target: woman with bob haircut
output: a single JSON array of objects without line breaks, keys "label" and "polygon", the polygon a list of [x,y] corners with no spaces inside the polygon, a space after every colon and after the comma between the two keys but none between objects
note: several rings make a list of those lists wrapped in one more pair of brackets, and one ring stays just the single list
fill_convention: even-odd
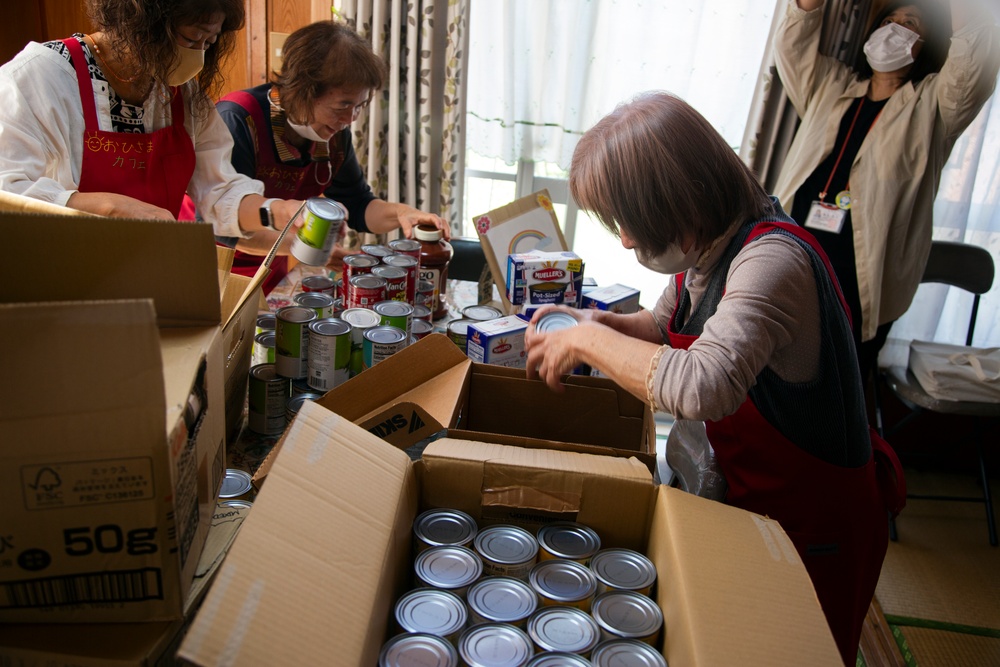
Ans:
[{"label": "woman with bob haircut", "polygon": [[942,171],[957,139],[975,118],[992,93],[1000,66],[1000,32],[988,11],[975,0],[908,0],[888,2],[872,19],[863,49],[853,67],[819,53],[823,0],[790,0],[775,38],[776,63],[780,78],[801,122],[773,191],[794,219],[813,233],[830,258],[852,314],[853,331],[863,383],[867,381],[894,322],[908,309],[922,276],[931,247],[934,204]]},{"label": "woman with bob haircut", "polygon": [[[685,420],[704,420],[720,468],[728,484],[726,503],[779,520],[802,556],[845,662],[855,659],[863,621],[873,595],[888,542],[887,510],[898,511],[906,497],[896,456],[868,426],[847,311],[828,262],[815,240],[784,213],[726,142],[697,111],[675,96],[653,91],[621,105],[585,133],[574,152],[569,179],[571,192],[581,208],[588,210],[648,269],[677,276],[653,309],[630,314],[552,306],[537,310],[526,334],[528,374],[561,391],[561,377],[582,363],[592,366],[657,410]],[[554,307],[574,316],[579,325],[547,334],[535,331],[535,322]]]},{"label": "woman with bob haircut", "polygon": [[[445,239],[451,236],[445,219],[400,203],[388,203],[374,196],[358,163],[351,141],[351,125],[383,85],[387,74],[383,61],[352,28],[333,21],[320,21],[294,31],[283,44],[281,72],[274,74],[270,83],[229,94],[216,105],[234,140],[232,166],[240,173],[264,182],[266,197],[301,199],[324,196],[342,203],[348,210],[348,225],[357,231],[382,234],[399,228],[410,238],[416,224],[425,223],[443,230]],[[217,239],[238,249],[233,271],[251,276],[278,236],[269,230],[248,239]],[[288,242],[284,243],[273,263],[264,289],[266,294],[287,272]],[[335,249],[334,267],[344,251]]]},{"label": "woman with bob haircut", "polygon": [[[221,85],[219,63],[233,50],[235,33],[244,22],[243,0],[87,0],[87,9],[97,31],[43,44],[31,43],[0,69],[0,89],[5,103],[0,106],[0,189],[75,209],[115,217],[177,219],[186,191],[218,234],[243,237],[260,229],[261,184],[235,172],[227,160],[233,142],[208,96]],[[298,202],[275,204],[276,218],[285,223],[298,207]]]}]

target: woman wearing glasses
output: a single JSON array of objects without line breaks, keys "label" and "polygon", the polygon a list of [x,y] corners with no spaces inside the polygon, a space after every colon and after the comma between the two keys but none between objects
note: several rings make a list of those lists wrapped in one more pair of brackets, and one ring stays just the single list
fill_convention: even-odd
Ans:
[{"label": "woman wearing glasses", "polygon": [[[421,212],[407,205],[383,201],[374,195],[357,160],[351,141],[351,125],[386,80],[385,64],[350,27],[330,21],[316,22],[293,32],[283,45],[282,68],[269,83],[226,96],[216,105],[234,140],[232,164],[238,172],[264,182],[266,198],[301,200],[321,195],[336,200],[348,209],[348,225],[356,231],[382,234],[399,228],[409,238],[415,225],[425,222],[443,230],[446,239],[450,236],[447,223],[437,215]],[[218,239],[240,250],[233,268],[235,272],[252,274],[277,237],[276,231],[265,230],[249,239]],[[287,273],[287,241],[273,264],[265,289],[266,293]]]}]

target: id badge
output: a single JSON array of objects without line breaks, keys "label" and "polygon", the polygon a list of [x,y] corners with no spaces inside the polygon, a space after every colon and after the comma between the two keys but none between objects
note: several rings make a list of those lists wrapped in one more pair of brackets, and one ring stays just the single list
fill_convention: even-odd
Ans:
[{"label": "id badge", "polygon": [[843,226],[846,215],[846,211],[833,204],[826,203],[819,201],[814,201],[811,206],[809,213],[804,226],[808,228],[816,229],[836,234],[839,234]]}]

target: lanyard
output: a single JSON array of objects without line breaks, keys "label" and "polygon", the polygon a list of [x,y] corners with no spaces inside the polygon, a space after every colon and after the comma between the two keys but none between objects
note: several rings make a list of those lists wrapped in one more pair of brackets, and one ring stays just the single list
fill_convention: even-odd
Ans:
[{"label": "lanyard", "polygon": [[[829,189],[835,174],[843,156],[852,133],[861,111],[865,98],[861,97],[857,108],[841,147],[840,151],[832,168],[830,174],[822,192],[819,193],[819,201],[824,201]],[[881,114],[881,110],[869,127],[869,131]],[[850,189],[849,180],[845,187],[845,193],[849,193]]]}]

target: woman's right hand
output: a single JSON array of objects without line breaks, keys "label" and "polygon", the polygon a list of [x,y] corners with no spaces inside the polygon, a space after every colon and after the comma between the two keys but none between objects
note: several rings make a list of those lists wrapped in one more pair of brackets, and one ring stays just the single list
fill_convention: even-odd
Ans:
[{"label": "woman's right hand", "polygon": [[131,197],[114,193],[85,193],[77,191],[68,199],[66,207],[107,217],[142,219],[175,220],[174,216],[167,210]]}]

